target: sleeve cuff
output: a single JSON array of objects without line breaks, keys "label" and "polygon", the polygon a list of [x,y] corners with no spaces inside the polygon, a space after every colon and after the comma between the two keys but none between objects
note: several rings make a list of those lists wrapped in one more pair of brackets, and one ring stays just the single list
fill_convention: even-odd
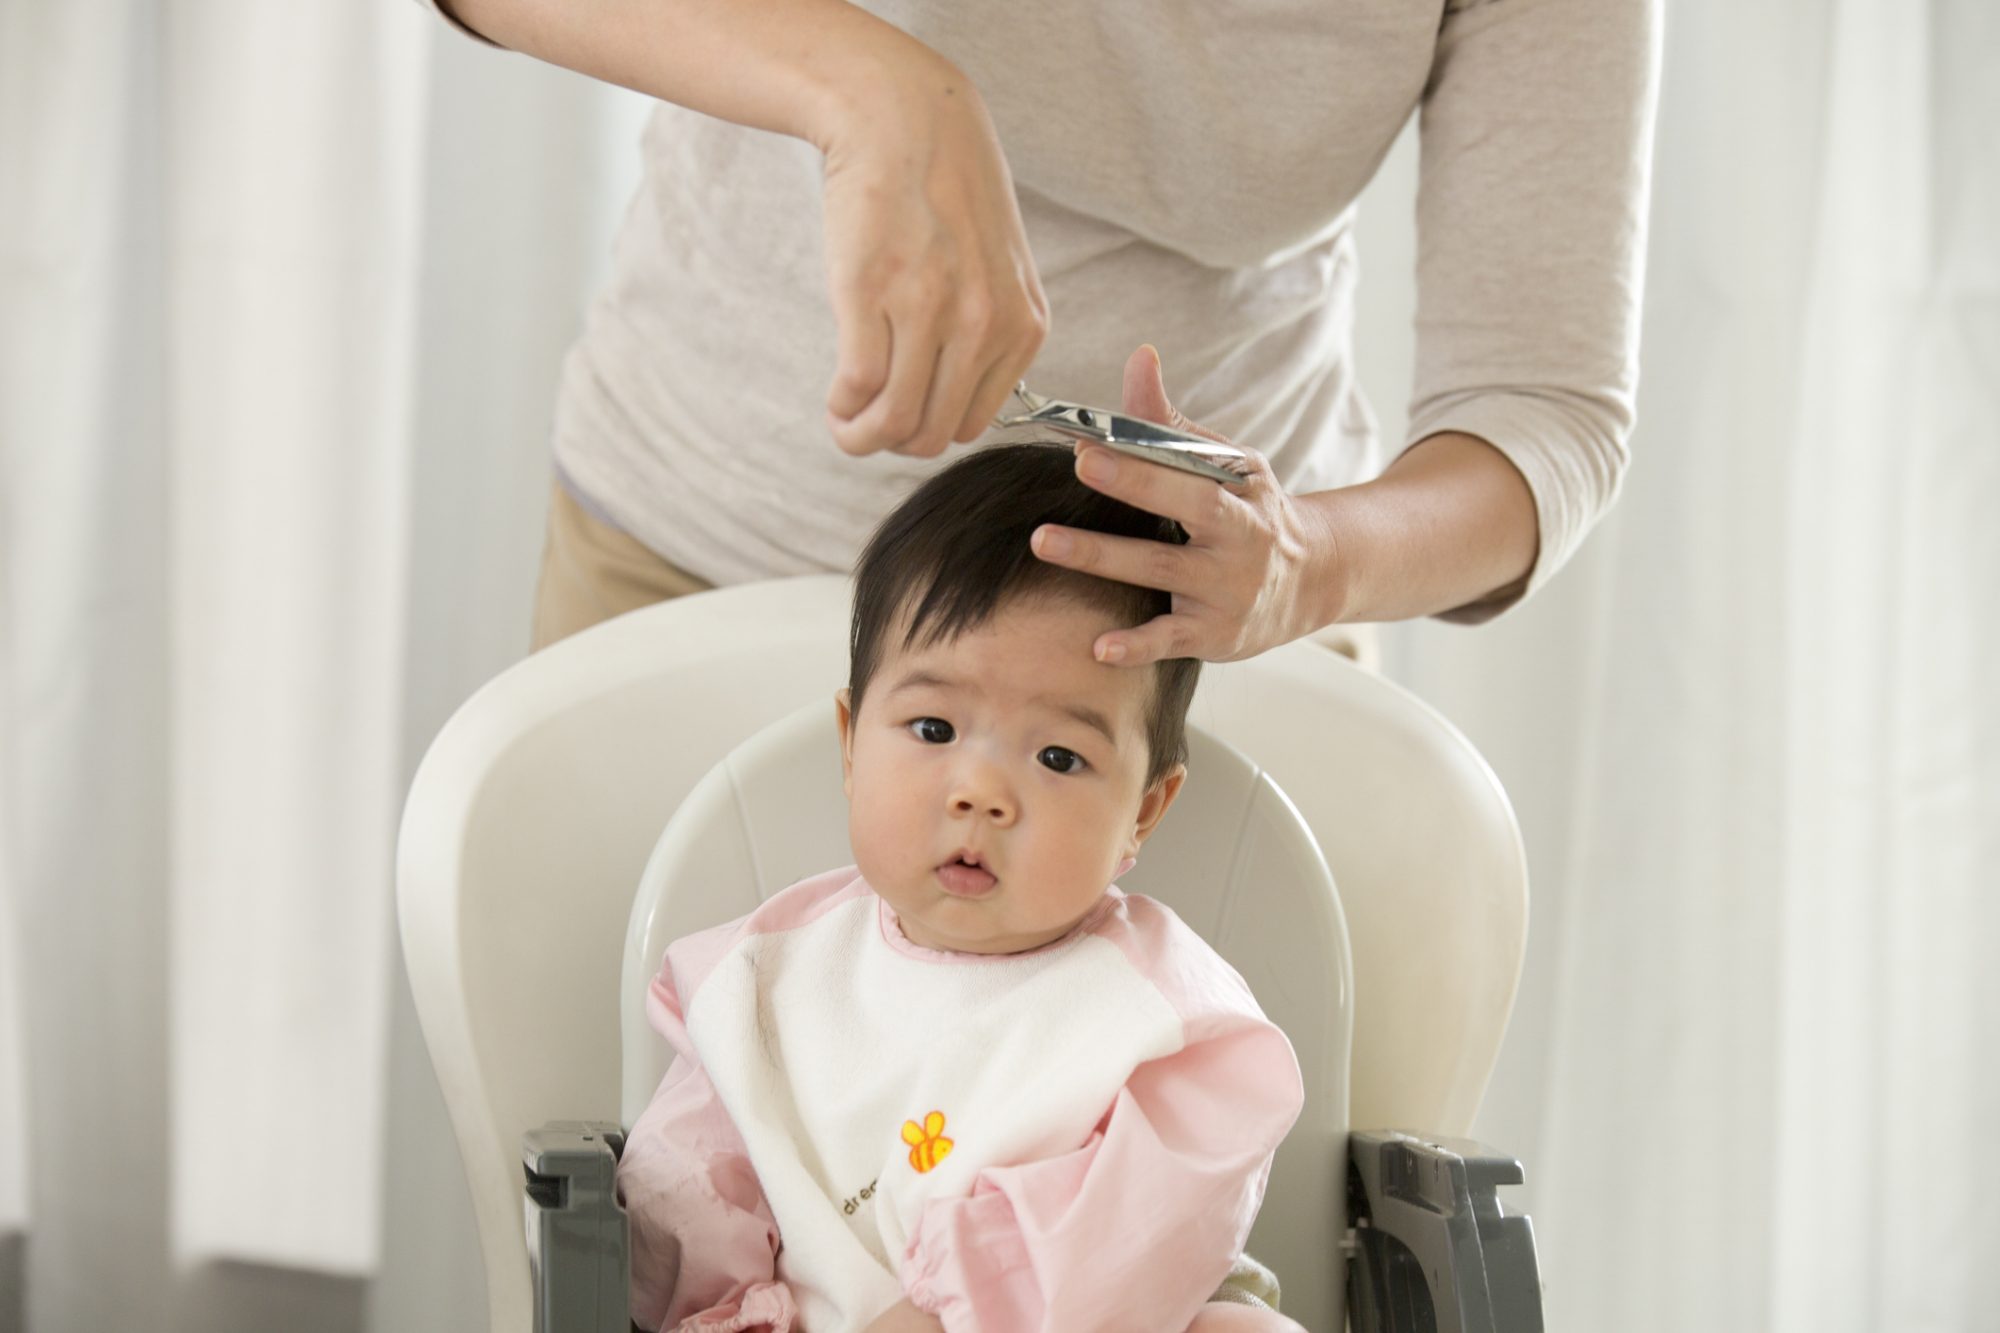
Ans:
[{"label": "sleeve cuff", "polygon": [[898,1278],[913,1306],[939,1319],[947,1333],[977,1333],[986,1328],[1039,1328],[1044,1301],[1006,1194],[990,1189],[963,1200],[934,1200],[926,1206],[907,1248]]},{"label": "sleeve cuff", "polygon": [[720,1304],[683,1320],[673,1333],[791,1333],[797,1313],[789,1288],[781,1282],[759,1282],[748,1285]]},{"label": "sleeve cuff", "polygon": [[460,33],[479,43],[495,49],[504,49],[497,43],[470,28],[448,10],[442,0],[415,0],[420,6],[431,11]]},{"label": "sleeve cuff", "polygon": [[1628,410],[1623,423],[1606,423],[1602,406],[1563,392],[1505,391],[1451,396],[1415,412],[1410,421],[1405,448],[1433,435],[1450,431],[1478,437],[1497,448],[1522,474],[1535,500],[1539,547],[1527,579],[1498,594],[1437,614],[1435,619],[1464,624],[1481,624],[1520,604],[1541,588],[1565,563],[1617,497],[1629,459],[1622,426],[1630,423]]}]

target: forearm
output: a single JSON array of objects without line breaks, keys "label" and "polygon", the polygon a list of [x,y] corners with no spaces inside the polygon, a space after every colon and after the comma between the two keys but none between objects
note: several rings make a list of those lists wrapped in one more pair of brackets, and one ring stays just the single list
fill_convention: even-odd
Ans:
[{"label": "forearm", "polygon": [[1436,614],[1519,589],[1533,567],[1538,549],[1538,520],[1534,498],[1524,478],[1497,448],[1474,436],[1448,432],[1428,437],[1405,452],[1378,478],[1362,484],[1301,496],[1298,502],[1319,520],[1318,565],[1308,584],[1319,599],[1314,623],[1394,621]]},{"label": "forearm", "polygon": [[502,47],[731,122],[801,138],[827,150],[829,143],[870,99],[907,84],[913,67],[939,82],[958,77],[948,61],[901,30],[844,0],[729,0],[725,3],[674,0],[439,0],[459,22]]}]

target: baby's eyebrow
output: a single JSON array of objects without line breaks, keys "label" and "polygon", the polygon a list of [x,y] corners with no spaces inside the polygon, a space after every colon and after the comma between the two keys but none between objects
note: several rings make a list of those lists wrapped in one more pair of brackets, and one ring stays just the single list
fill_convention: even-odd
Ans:
[{"label": "baby's eyebrow", "polygon": [[921,668],[909,670],[898,678],[890,687],[889,692],[893,693],[906,689],[922,687],[934,687],[946,689],[954,689],[958,687],[958,682]]},{"label": "baby's eyebrow", "polygon": [[1104,736],[1108,743],[1116,747],[1117,737],[1110,723],[1100,711],[1085,705],[1045,695],[1039,696],[1030,702],[1055,709],[1094,729]]},{"label": "baby's eyebrow", "polygon": [[[1114,728],[1102,712],[1090,706],[1047,694],[1037,696],[1029,702],[1059,711],[1096,730],[1113,746],[1117,746],[1117,738]],[[954,690],[961,688],[960,682],[925,669],[915,668],[898,678],[888,692],[893,694],[905,689],[927,687]]]}]

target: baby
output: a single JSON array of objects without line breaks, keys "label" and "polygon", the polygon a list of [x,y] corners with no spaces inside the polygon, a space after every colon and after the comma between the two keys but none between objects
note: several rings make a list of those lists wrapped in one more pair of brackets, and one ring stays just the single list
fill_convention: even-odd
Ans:
[{"label": "baby", "polygon": [[857,562],[849,685],[835,694],[854,864],[788,886],[743,919],[674,942],[651,988],[648,1012],[676,1059],[628,1138],[617,1181],[633,1227],[633,1316],[644,1328],[819,1333],[1005,1333],[1299,1328],[1259,1303],[1224,1303],[1263,1269],[1241,1254],[1277,1147],[1302,1109],[1302,1084],[1294,1052],[1234,970],[1161,903],[1114,886],[1171,806],[1185,778],[1184,721],[1200,666],[1189,658],[1128,670],[1093,660],[1095,636],[1166,612],[1169,595],[1063,570],[1031,555],[1028,537],[1041,522],[1181,542],[1179,526],[1091,491],[1075,479],[1068,445],[985,447],[932,477],[884,521]]}]

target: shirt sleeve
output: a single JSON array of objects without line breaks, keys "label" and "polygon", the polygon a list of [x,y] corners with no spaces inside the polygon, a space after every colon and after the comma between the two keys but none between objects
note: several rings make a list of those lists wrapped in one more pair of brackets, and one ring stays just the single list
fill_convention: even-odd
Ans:
[{"label": "shirt sleeve", "polygon": [[1534,496],[1539,526],[1539,552],[1526,580],[1438,617],[1463,624],[1488,620],[1532,594],[1560,568],[1616,497],[1629,461],[1627,442],[1633,424],[1660,25],[1658,0],[1448,0],[1421,108],[1415,377],[1406,447],[1441,431],[1465,432],[1498,447],[1522,474]]},{"label": "shirt sleeve", "polygon": [[1088,1328],[1181,1329],[1193,1319],[1239,1255],[1261,1202],[1275,1149],[1299,1114],[1304,1093],[1296,1059],[1283,1033],[1264,1019],[1239,1014],[1215,1017],[1178,1052],[1138,1067],[1084,1146],[1056,1158],[981,1171],[967,1197],[932,1201],[922,1212],[898,1273],[912,1304],[939,1319],[947,1333],[1059,1333]]},{"label": "shirt sleeve", "polygon": [[618,1195],[628,1212],[631,1238],[631,1315],[642,1328],[707,1333],[789,1333],[797,1316],[792,1294],[775,1275],[780,1235],[742,1140],[688,1039],[670,952],[647,997],[649,1018],[674,1049],[675,1058],[651,1102],[631,1129],[616,1175]]},{"label": "shirt sleeve", "polygon": [[498,44],[472,29],[456,17],[447,6],[446,0],[416,0],[417,4],[436,15],[460,33],[482,44],[498,48]]}]

